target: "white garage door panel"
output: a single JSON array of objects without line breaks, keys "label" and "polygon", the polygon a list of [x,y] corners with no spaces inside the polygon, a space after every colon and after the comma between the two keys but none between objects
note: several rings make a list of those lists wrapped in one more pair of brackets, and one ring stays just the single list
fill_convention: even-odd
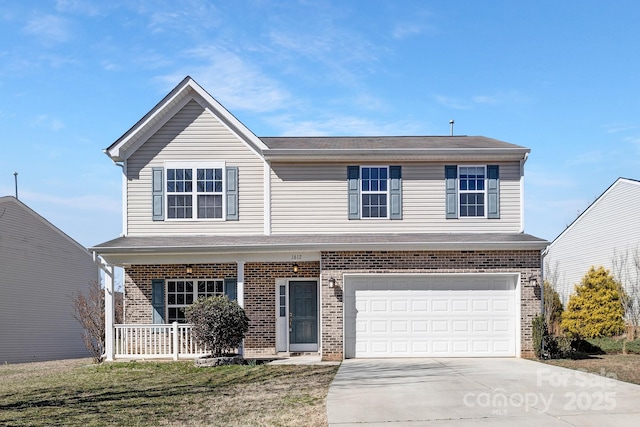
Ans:
[{"label": "white garage door panel", "polygon": [[476,357],[516,356],[516,294],[513,280],[503,277],[438,277],[436,282],[431,278],[416,276],[390,279],[383,276],[372,276],[347,282],[345,297],[345,333],[347,357]]}]

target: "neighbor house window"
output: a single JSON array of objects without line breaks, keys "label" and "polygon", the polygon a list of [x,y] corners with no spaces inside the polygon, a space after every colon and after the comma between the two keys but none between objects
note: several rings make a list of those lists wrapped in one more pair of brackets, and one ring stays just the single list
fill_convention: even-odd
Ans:
[{"label": "neighbor house window", "polygon": [[459,205],[461,217],[485,217],[485,182],[486,174],[484,166],[459,166]]},{"label": "neighbor house window", "polygon": [[388,167],[361,167],[361,192],[362,218],[388,218]]},{"label": "neighbor house window", "polygon": [[176,168],[169,164],[166,170],[166,185],[167,219],[223,219],[224,183],[224,169],[223,165],[218,166],[200,165],[182,165]]},{"label": "neighbor house window", "polygon": [[220,279],[214,280],[167,280],[167,297],[168,323],[178,322],[181,323],[186,323],[184,309],[195,301],[198,297],[206,297],[220,295],[224,295],[224,280]]}]

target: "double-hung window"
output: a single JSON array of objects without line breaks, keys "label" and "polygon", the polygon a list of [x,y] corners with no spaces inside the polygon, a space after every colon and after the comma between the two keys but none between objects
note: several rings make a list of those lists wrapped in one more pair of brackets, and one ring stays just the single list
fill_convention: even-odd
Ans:
[{"label": "double-hung window", "polygon": [[445,169],[446,207],[446,218],[451,219],[455,218],[472,217],[495,219],[500,219],[500,200],[499,165],[493,165],[446,165]]},{"label": "double-hung window", "polygon": [[401,166],[354,166],[347,166],[348,210],[348,219],[352,220],[372,218],[398,220],[402,220],[402,181]]},{"label": "double-hung window", "polygon": [[486,174],[484,166],[459,166],[459,195],[460,217],[485,217],[485,182]]},{"label": "double-hung window", "polygon": [[197,298],[221,295],[224,295],[224,281],[220,279],[208,280],[167,280],[167,301],[168,323],[176,322],[185,323],[186,321],[184,310],[187,306],[191,305]]},{"label": "double-hung window", "polygon": [[381,167],[363,166],[361,169],[361,192],[362,218],[388,218],[388,167]]},{"label": "double-hung window", "polygon": [[166,195],[167,219],[224,219],[224,164],[201,164],[167,164],[166,171]]}]

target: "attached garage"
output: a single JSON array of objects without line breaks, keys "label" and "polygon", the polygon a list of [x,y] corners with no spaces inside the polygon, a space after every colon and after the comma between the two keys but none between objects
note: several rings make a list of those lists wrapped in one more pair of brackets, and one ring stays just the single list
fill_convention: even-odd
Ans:
[{"label": "attached garage", "polygon": [[451,275],[439,274],[405,275],[380,274],[376,275],[344,275],[344,308],[345,358],[417,357],[514,357],[520,354],[520,316],[518,274],[459,274]]}]

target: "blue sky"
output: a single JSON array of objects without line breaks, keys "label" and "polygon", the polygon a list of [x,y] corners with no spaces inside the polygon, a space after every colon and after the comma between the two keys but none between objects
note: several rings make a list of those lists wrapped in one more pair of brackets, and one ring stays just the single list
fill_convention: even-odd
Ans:
[{"label": "blue sky", "polygon": [[19,172],[19,198],[83,245],[91,246],[118,236],[121,231],[121,172],[102,152],[149,110],[187,74],[194,78],[258,136],[302,135],[448,135],[450,118],[455,120],[455,134],[482,135],[529,147],[533,151],[526,165],[525,232],[552,240],[619,176],[640,179],[640,30],[640,3],[635,1],[380,1],[376,0],[222,1],[89,1],[79,0],[0,2],[0,195],[14,195],[14,171]]}]

